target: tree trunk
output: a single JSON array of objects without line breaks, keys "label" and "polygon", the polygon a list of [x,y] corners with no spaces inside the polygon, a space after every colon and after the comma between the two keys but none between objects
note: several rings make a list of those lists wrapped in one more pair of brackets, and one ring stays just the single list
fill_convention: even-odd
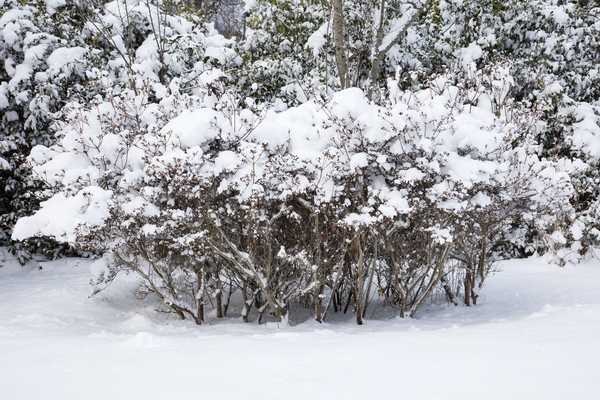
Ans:
[{"label": "tree trunk", "polygon": [[381,47],[384,35],[384,25],[385,0],[381,0],[381,4],[379,12],[380,18],[379,25],[377,31],[375,46],[375,53],[376,55],[372,62],[371,69],[371,73],[370,80],[371,78],[369,93],[370,95],[372,90],[371,87],[375,86],[380,67],[381,59],[379,52],[379,48]]},{"label": "tree trunk", "polygon": [[217,318],[223,318],[222,296],[222,291],[219,287],[216,297],[216,304],[217,314]]},{"label": "tree trunk", "polygon": [[424,303],[429,297],[433,291],[437,286],[441,280],[443,276],[444,269],[452,247],[452,243],[446,245],[446,248],[441,258],[441,259],[435,261],[434,275],[431,279],[426,289],[422,295],[420,300],[414,307],[413,305],[410,315],[412,319],[418,310]]},{"label": "tree trunk", "polygon": [[332,293],[332,300],[334,309],[334,313],[336,313],[338,312],[337,301],[338,296],[336,292]]},{"label": "tree trunk", "polygon": [[467,271],[465,279],[465,286],[464,303],[467,307],[471,306],[471,301],[472,281],[472,273],[468,271]]},{"label": "tree trunk", "polygon": [[323,291],[323,287],[321,284],[319,289],[315,291],[314,301],[315,303],[315,314],[316,312],[315,318],[319,323],[323,322],[323,304],[322,300],[321,295]]},{"label": "tree trunk", "polygon": [[344,314],[346,314],[348,310],[351,303],[352,298],[354,294],[354,291],[350,289],[346,305],[343,311]]},{"label": "tree trunk", "polygon": [[362,317],[365,318],[368,307],[370,303],[369,296],[370,298],[371,287],[373,284],[375,272],[377,267],[378,251],[378,240],[380,239],[376,235],[373,241],[374,243],[374,249],[373,264],[370,272],[367,286],[367,290],[365,300]]},{"label": "tree trunk", "polygon": [[248,299],[247,290],[247,282],[244,281],[242,289],[242,295],[244,303],[244,305],[242,311],[242,316],[244,324],[249,322],[248,316],[249,314],[254,301],[252,298],[252,300]]},{"label": "tree trunk", "polygon": [[458,305],[458,303],[454,294],[450,286],[444,277],[443,279],[442,277],[442,286],[445,292],[447,300],[456,306]]},{"label": "tree trunk", "polygon": [[333,36],[335,51],[335,56],[340,82],[340,86],[342,90],[349,87],[348,76],[348,69],[345,49],[344,32],[343,7],[343,0],[332,0],[333,20]]},{"label": "tree trunk", "polygon": [[199,304],[198,307],[197,321],[195,322],[199,325],[203,323],[201,322],[204,322],[204,304]]},{"label": "tree trunk", "polygon": [[356,286],[353,290],[355,293],[355,302],[356,312],[355,310],[356,317],[356,321],[358,325],[362,325],[363,321],[362,320],[362,316],[361,307],[362,307],[361,303],[362,303],[360,298],[361,294],[357,293],[360,291],[359,290]]}]

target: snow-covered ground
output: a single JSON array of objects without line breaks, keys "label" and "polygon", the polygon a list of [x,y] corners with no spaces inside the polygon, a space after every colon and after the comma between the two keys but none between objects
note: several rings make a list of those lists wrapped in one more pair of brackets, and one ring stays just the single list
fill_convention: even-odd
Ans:
[{"label": "snow-covered ground", "polygon": [[360,327],[349,321],[318,324],[310,321],[294,326],[243,324],[238,319],[219,320],[200,326],[155,315],[150,301],[137,301],[130,292],[132,280],[122,279],[91,299],[89,260],[71,259],[19,266],[0,254],[0,399],[27,399],[287,399],[600,399],[600,262],[594,261],[562,268],[535,260],[505,262],[500,273],[490,277],[477,307],[422,308],[416,319],[373,320]]}]

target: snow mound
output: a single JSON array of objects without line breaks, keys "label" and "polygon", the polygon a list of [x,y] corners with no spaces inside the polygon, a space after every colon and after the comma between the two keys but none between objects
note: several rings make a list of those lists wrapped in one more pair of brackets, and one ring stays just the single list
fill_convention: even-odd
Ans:
[{"label": "snow mound", "polygon": [[160,337],[148,332],[138,332],[131,338],[123,342],[123,345],[125,345],[142,348],[154,348],[161,347],[161,341]]}]

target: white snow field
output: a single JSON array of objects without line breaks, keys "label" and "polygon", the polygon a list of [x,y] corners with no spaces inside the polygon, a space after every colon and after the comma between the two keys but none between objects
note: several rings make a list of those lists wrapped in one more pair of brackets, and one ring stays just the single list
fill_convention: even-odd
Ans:
[{"label": "white snow field", "polygon": [[150,300],[137,301],[131,293],[132,279],[121,279],[91,299],[89,260],[71,258],[21,267],[0,252],[0,399],[271,399],[600,399],[600,262],[592,260],[581,265],[560,267],[535,260],[504,262],[501,271],[488,279],[477,307],[423,307],[415,319],[370,320],[360,327],[347,319],[323,324],[310,321],[294,326],[244,324],[238,319],[213,320],[202,326],[157,315]]}]

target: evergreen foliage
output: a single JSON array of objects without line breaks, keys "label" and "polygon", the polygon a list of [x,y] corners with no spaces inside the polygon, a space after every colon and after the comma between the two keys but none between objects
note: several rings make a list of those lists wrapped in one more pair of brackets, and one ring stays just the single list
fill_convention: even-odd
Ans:
[{"label": "evergreen foliage", "polygon": [[25,159],[34,145],[52,145],[53,133],[50,128],[51,114],[58,111],[82,81],[83,69],[78,59],[81,54],[69,54],[65,49],[81,43],[78,33],[85,23],[85,11],[81,2],[73,2],[54,8],[42,1],[22,2],[15,0],[5,0],[0,6],[0,58],[5,62],[0,70],[0,141],[3,145],[0,149],[4,167],[0,172],[0,244],[10,245],[10,249],[22,263],[31,257],[31,253],[40,250],[47,256],[53,257],[62,250],[55,242],[46,238],[34,238],[22,243],[10,242],[10,234],[17,219],[35,211],[39,205],[39,199],[35,194],[44,188],[42,181],[33,180]]}]

